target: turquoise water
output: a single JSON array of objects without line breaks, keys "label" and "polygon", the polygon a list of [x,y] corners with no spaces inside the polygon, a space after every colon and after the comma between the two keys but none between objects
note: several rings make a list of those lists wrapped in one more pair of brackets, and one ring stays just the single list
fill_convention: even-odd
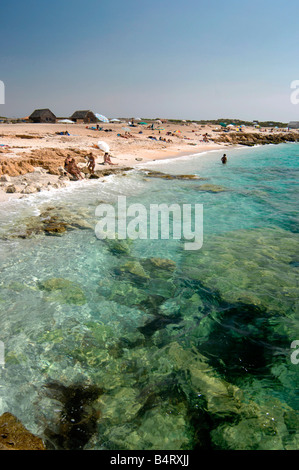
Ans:
[{"label": "turquoise water", "polygon": [[[227,150],[228,164],[221,165],[222,152],[213,152],[149,164],[122,176],[107,177],[105,182],[75,183],[71,189],[43,193],[2,205],[0,212],[0,251],[1,267],[0,298],[1,340],[5,347],[5,367],[0,370],[0,414],[8,410],[17,416],[29,430],[43,438],[51,449],[158,449],[162,450],[205,449],[296,449],[299,443],[298,408],[299,366],[291,361],[291,343],[299,338],[298,303],[298,173],[299,146],[294,144]],[[116,204],[118,195],[127,196],[127,204],[141,202],[148,209],[152,203],[203,204],[203,247],[196,251],[184,251],[184,240],[160,240],[104,241],[95,236],[95,209],[102,202]],[[152,176],[144,169],[176,175],[198,175],[198,180],[167,179]],[[63,224],[61,233],[44,232],[45,221]]]}]

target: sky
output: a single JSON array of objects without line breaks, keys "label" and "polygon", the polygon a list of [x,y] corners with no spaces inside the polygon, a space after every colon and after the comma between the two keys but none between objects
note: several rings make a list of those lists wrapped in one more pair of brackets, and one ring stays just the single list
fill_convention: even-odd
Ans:
[{"label": "sky", "polygon": [[88,109],[111,118],[124,117],[158,118],[195,120],[227,118],[233,119],[282,121],[299,120],[299,105],[291,102],[291,83],[299,78],[299,0],[282,1],[278,0],[155,0],[41,0],[11,1],[1,0],[0,79],[5,84],[5,103],[0,105],[0,116],[23,117],[30,115],[35,109],[50,108],[57,117],[69,117],[76,110]]}]

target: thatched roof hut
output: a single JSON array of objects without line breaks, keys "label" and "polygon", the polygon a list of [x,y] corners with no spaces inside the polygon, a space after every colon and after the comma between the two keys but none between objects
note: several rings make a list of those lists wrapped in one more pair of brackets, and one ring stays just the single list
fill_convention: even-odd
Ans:
[{"label": "thatched roof hut", "polygon": [[35,123],[55,123],[56,121],[56,116],[48,109],[37,109],[29,116],[29,120],[33,121]]},{"label": "thatched roof hut", "polygon": [[76,122],[77,123],[93,123],[97,122],[97,119],[95,115],[92,111],[88,110],[81,110],[73,113],[73,114],[70,118],[71,120]]}]

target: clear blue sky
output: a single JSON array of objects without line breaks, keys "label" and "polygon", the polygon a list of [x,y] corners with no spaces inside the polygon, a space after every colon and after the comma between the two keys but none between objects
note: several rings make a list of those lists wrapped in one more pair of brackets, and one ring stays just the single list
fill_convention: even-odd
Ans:
[{"label": "clear blue sky", "polygon": [[48,107],[58,116],[68,116],[78,109],[90,109],[110,117],[152,117],[188,119],[216,119],[220,117],[267,120],[299,120],[299,106],[290,103],[291,81],[299,79],[299,0],[261,0],[181,0],[61,0],[40,0],[12,1],[1,0],[0,78],[5,84],[5,104],[0,105],[0,115],[12,116],[26,116],[36,108]]}]

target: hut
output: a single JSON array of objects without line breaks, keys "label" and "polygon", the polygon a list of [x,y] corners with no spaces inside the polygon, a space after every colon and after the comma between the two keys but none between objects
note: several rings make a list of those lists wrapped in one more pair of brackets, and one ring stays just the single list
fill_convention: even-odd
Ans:
[{"label": "hut", "polygon": [[29,116],[29,120],[35,123],[55,123],[56,121],[56,116],[48,109],[37,109]]},{"label": "hut", "polygon": [[73,115],[69,118],[73,121],[77,123],[93,123],[97,122],[97,119],[95,115],[92,111],[88,110],[80,110],[82,111],[77,111],[73,113]]}]

